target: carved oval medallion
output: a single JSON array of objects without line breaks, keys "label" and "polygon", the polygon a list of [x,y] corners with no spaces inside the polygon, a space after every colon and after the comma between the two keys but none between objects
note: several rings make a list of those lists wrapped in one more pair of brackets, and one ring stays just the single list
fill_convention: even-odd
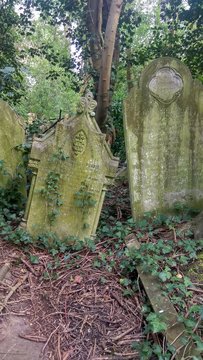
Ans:
[{"label": "carved oval medallion", "polygon": [[87,143],[87,138],[85,132],[83,130],[79,130],[74,137],[73,141],[73,145],[72,145],[74,154],[75,156],[82,155],[80,154],[84,153]]},{"label": "carved oval medallion", "polygon": [[152,97],[153,96],[159,101],[163,103],[168,104],[172,103],[178,96],[181,92],[183,88],[183,81],[180,75],[174,69],[167,67],[163,67],[156,72],[149,83],[149,89],[151,93]]}]

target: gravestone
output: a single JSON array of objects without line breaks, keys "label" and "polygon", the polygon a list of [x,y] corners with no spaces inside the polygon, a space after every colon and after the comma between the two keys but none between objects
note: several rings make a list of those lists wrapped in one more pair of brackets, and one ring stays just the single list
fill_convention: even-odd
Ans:
[{"label": "gravestone", "polygon": [[63,239],[73,236],[80,239],[87,238],[95,234],[106,190],[114,178],[118,165],[118,159],[113,156],[105,140],[105,136],[101,132],[95,120],[93,111],[97,103],[93,99],[90,92],[85,97],[81,99],[77,116],[68,118],[66,117],[52,127],[40,138],[34,138],[31,152],[29,166],[33,172],[33,176],[25,217],[27,229],[32,235],[37,235],[49,231],[53,232]]},{"label": "gravestone", "polygon": [[25,130],[23,125],[23,121],[11,108],[7,103],[0,99],[0,164],[0,187],[6,187],[10,182],[17,174],[21,174],[18,178],[20,182],[20,190],[24,196],[26,192],[25,183],[25,173],[23,167],[23,154],[20,150],[21,145],[25,143]]},{"label": "gravestone", "polygon": [[125,102],[124,127],[128,166],[132,210],[134,218],[138,215],[142,215],[145,211],[164,210],[173,207],[177,203],[203,208],[203,89],[202,85],[198,80],[193,80],[190,71],[186,66],[176,59],[166,57],[155,60],[148,65],[142,74],[138,86],[132,88]]}]

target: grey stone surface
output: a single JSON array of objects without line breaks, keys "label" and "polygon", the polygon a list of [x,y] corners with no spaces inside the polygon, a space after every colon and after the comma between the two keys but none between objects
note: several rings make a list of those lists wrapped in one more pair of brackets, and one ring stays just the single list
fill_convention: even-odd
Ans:
[{"label": "grey stone surface", "polygon": [[146,67],[141,75],[139,84],[130,90],[124,105],[124,128],[126,147],[131,201],[133,216],[135,218],[147,211],[165,211],[174,206],[176,202],[190,206],[198,207],[203,210],[203,87],[201,83],[193,79],[189,70],[183,63],[173,58],[165,57],[153,61]]},{"label": "grey stone surface", "polygon": [[[42,138],[34,138],[31,152],[29,165],[33,172],[32,183],[27,205],[25,217],[27,229],[32,235],[37,235],[49,231],[56,233],[60,238],[75,237],[83,240],[95,235],[106,190],[115,177],[118,165],[118,159],[113,156],[105,140],[105,135],[100,130],[93,116],[93,110],[95,106],[95,101],[91,98],[91,94],[87,94],[87,96],[81,99],[78,115],[74,117],[67,118],[57,123],[55,127],[51,128]],[[42,191],[47,190],[46,185],[48,180],[54,179],[57,176],[56,187],[56,195],[50,185],[47,193],[52,195],[53,200],[47,200],[46,196],[43,196]],[[58,211],[57,215],[51,223],[51,216],[53,211]],[[58,199],[61,205],[57,207]]]},{"label": "grey stone surface", "polygon": [[19,337],[19,334],[22,334],[29,329],[29,324],[26,318],[18,316],[10,315],[7,319],[1,322],[0,327],[0,360],[39,360],[41,351],[43,347],[43,343],[39,343],[23,339]]}]

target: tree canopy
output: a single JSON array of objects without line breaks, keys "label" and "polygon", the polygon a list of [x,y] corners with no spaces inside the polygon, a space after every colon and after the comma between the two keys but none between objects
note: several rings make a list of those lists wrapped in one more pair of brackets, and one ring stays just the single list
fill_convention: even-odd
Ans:
[{"label": "tree canopy", "polygon": [[[188,65],[194,76],[202,79],[203,62],[202,57],[202,21],[203,7],[202,3],[196,0],[190,0],[186,2],[182,0],[163,0],[159,3],[155,0],[150,2],[135,0],[101,0],[71,1],[53,0],[46,2],[42,0],[27,1],[7,0],[1,4],[0,27],[1,27],[0,84],[1,96],[15,103],[24,95],[28,100],[31,92],[35,92],[42,82],[46,88],[59,89],[67,96],[67,89],[82,93],[87,87],[91,88],[98,103],[96,117],[101,128],[106,131],[105,124],[112,120],[112,109],[114,98],[123,97],[127,88],[131,87],[141,68],[149,61],[160,56],[173,56],[180,59]],[[40,17],[46,25],[44,31],[36,26],[36,17]],[[35,80],[29,88],[28,84],[30,70],[35,74]],[[40,92],[36,94],[39,104],[42,99]],[[50,83],[51,79],[56,82],[55,86]],[[31,106],[29,100],[26,105]],[[41,106],[44,108],[46,102]]]}]

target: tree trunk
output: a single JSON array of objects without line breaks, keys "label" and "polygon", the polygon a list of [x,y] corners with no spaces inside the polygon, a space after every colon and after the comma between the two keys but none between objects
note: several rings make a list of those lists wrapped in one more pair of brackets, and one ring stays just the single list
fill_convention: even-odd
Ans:
[{"label": "tree trunk", "polygon": [[91,64],[93,68],[96,72],[99,72],[101,66],[102,48],[103,44],[102,31],[102,16],[103,0],[88,0],[87,24],[87,26],[90,36],[90,51],[92,64]]},{"label": "tree trunk", "polygon": [[104,129],[104,126],[108,111],[109,103],[109,92],[111,76],[111,72],[112,62],[114,51],[118,24],[122,7],[123,0],[112,0],[108,18],[105,34],[103,51],[102,52],[102,56],[99,82],[97,100],[97,104],[96,119],[101,129]]}]

